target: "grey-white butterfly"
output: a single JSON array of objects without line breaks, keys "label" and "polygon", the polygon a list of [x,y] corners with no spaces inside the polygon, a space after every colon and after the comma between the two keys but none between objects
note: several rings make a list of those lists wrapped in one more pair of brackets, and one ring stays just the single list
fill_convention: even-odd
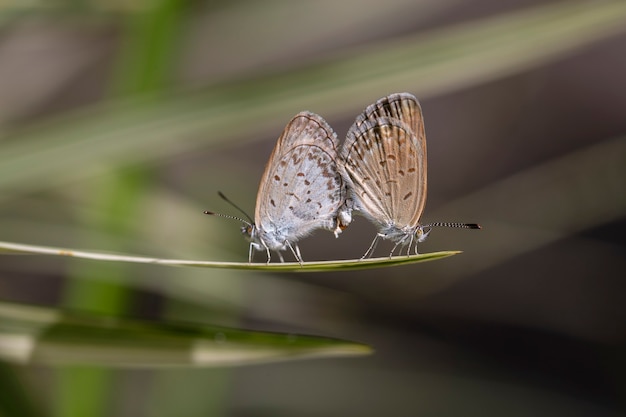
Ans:
[{"label": "grey-white butterfly", "polygon": [[[338,143],[336,134],[324,119],[313,113],[304,111],[298,114],[288,123],[278,140],[263,173],[257,195],[254,222],[237,219],[245,223],[241,231],[250,239],[249,262],[253,261],[253,250],[266,251],[268,264],[271,258],[271,251],[278,252],[281,262],[285,260],[280,252],[289,249],[299,263],[303,262],[297,241],[319,228],[333,231],[336,237],[351,222],[350,211],[344,208],[347,191],[337,163]],[[217,214],[212,212],[204,212],[208,214]]]},{"label": "grey-white butterfly", "polygon": [[427,187],[427,170],[426,143],[423,120],[420,106],[414,95],[407,93],[397,93],[382,98],[366,108],[356,119],[349,131],[340,153],[342,174],[349,188],[349,194],[344,211],[349,213],[351,208],[361,213],[378,227],[378,232],[369,248],[362,257],[371,256],[380,237],[395,242],[390,257],[398,246],[408,245],[407,256],[410,252],[411,246],[414,242],[417,255],[417,243],[424,241],[434,226],[443,226],[479,229],[481,225],[461,223],[433,223],[425,225],[419,223],[425,206]]}]

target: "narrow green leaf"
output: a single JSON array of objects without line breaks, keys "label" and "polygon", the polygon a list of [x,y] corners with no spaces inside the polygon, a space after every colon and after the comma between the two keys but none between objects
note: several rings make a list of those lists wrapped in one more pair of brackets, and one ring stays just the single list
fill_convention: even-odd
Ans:
[{"label": "narrow green leaf", "polygon": [[188,366],[195,367],[228,366],[311,358],[362,355],[371,353],[372,349],[366,345],[338,339],[306,335],[273,333],[193,324],[137,321],[114,317],[72,313],[45,308],[5,303],[0,303],[0,358],[13,363],[28,364],[85,364],[132,368],[143,367]]},{"label": "narrow green leaf", "polygon": [[462,253],[458,251],[443,251],[407,256],[401,256],[355,260],[318,261],[306,262],[301,265],[295,262],[277,263],[257,263],[221,262],[152,258],[146,257],[77,250],[73,249],[31,245],[0,241],[0,254],[54,255],[103,261],[139,263],[173,266],[200,267],[282,272],[312,272],[369,269],[384,267],[405,265],[434,260]]}]

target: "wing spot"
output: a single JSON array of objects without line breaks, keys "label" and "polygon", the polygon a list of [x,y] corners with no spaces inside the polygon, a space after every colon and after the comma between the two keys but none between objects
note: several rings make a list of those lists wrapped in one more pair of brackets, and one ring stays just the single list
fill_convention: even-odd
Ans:
[{"label": "wing spot", "polygon": [[310,203],[312,201],[309,197],[306,201],[306,203]]},{"label": "wing spot", "polygon": [[409,168],[408,171],[410,173],[412,173],[416,171],[416,168]]},{"label": "wing spot", "polygon": [[279,177],[281,176],[275,175],[274,178],[276,181],[280,181],[281,178]]},{"label": "wing spot", "polygon": [[398,174],[401,176],[404,176],[405,174],[406,173],[402,170],[398,170]]},{"label": "wing spot", "polygon": [[298,175],[296,176],[303,177],[305,174],[301,172],[300,172],[296,174]]},{"label": "wing spot", "polygon": [[390,155],[392,154],[388,155],[387,154],[387,159],[394,160],[394,161],[396,160],[396,156],[394,155]]},{"label": "wing spot", "polygon": [[284,184],[283,182],[283,186],[285,186],[285,187],[289,185],[286,181]]},{"label": "wing spot", "polygon": [[291,196],[298,200],[299,202],[300,200],[300,199],[296,194],[292,192],[288,192],[287,194],[286,192],[286,195]]},{"label": "wing spot", "polygon": [[271,198],[270,203],[273,207],[277,207],[276,206],[274,199],[272,199]]},{"label": "wing spot", "polygon": [[403,200],[407,200],[413,193],[414,192],[410,192],[406,194],[403,198]]}]

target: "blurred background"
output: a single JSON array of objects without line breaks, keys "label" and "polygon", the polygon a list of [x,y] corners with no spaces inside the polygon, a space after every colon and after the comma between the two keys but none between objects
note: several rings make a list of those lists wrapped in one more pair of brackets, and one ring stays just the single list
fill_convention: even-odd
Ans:
[{"label": "blurred background", "polygon": [[[368,343],[376,350],[372,356],[205,369],[146,370],[0,365],[0,415],[67,416],[288,416],[348,415],[615,416],[626,411],[626,278],[626,4],[622,1],[451,0],[237,1],[60,1],[0,2],[0,240],[157,257],[246,262],[248,247],[235,221],[202,215],[202,210],[239,214],[216,195],[220,190],[253,215],[259,177],[280,132],[294,114],[306,109],[324,116],[342,138],[359,111],[388,93],[409,91],[421,99],[428,141],[429,191],[424,221],[480,222],[484,230],[435,229],[419,251],[462,250],[463,254],[435,262],[388,269],[293,275],[103,263],[59,257],[0,257],[0,301],[154,320],[170,320],[329,336]],[[376,231],[361,217],[337,239],[323,231],[300,242],[304,260],[350,259],[363,255]],[[389,246],[379,245],[378,254],[386,254]]]}]

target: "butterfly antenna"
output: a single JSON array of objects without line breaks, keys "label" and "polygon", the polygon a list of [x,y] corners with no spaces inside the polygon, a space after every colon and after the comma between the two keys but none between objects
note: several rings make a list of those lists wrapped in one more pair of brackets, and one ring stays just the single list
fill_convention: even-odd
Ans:
[{"label": "butterfly antenna", "polygon": [[233,219],[238,220],[242,222],[251,226],[254,222],[252,218],[241,208],[229,199],[220,191],[218,191],[218,195],[224,200],[236,209],[246,217],[249,220],[247,221],[241,218],[235,216],[225,215],[213,212],[208,211],[204,211],[204,214],[220,216],[221,217]]},{"label": "butterfly antenna", "polygon": [[451,227],[456,228],[477,229],[482,229],[481,225],[480,224],[472,223],[467,223],[445,222],[435,222],[425,225],[422,226],[425,227],[430,227],[428,228],[437,227]]},{"label": "butterfly antenna", "polygon": [[212,215],[230,219],[237,220],[248,226],[252,226],[253,225],[246,220],[235,216],[227,215],[219,213],[217,213],[209,211],[204,211],[203,213],[208,215]]}]

